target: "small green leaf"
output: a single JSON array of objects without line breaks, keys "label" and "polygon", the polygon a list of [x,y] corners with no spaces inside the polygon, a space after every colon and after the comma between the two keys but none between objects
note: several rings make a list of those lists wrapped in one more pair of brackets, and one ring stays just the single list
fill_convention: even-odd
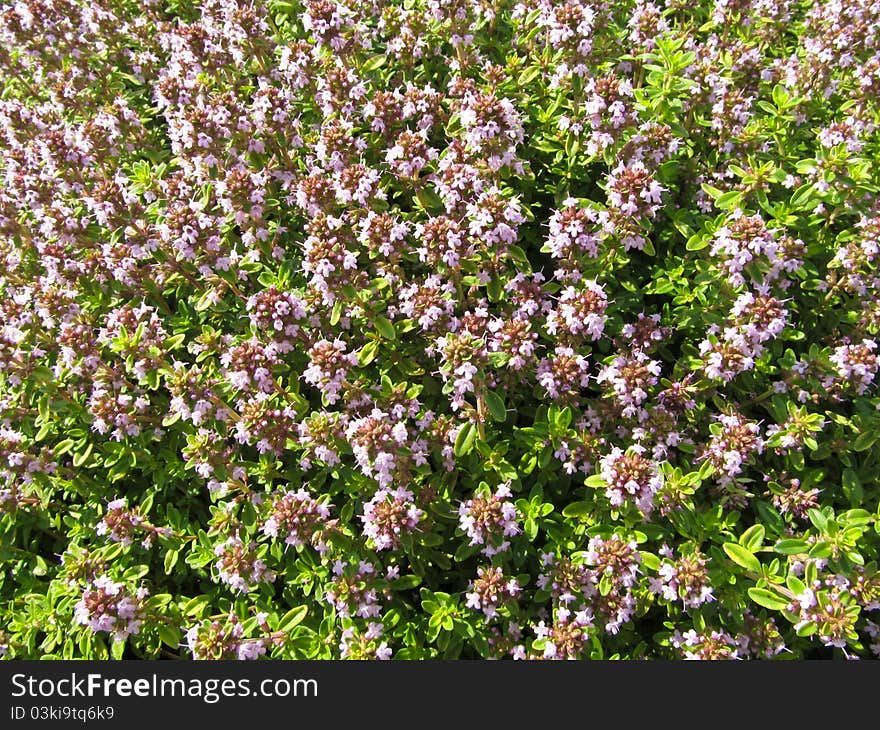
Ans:
[{"label": "small green leaf", "polygon": [[569,504],[562,511],[563,516],[569,518],[582,518],[590,515],[593,511],[593,507],[591,503],[582,501]]},{"label": "small green leaf", "polygon": [[841,479],[841,484],[844,493],[852,503],[860,503],[865,495],[857,472],[850,468],[848,468],[843,471]]},{"label": "small green leaf", "polygon": [[176,649],[180,648],[180,629],[174,626],[163,623],[158,626],[158,633],[160,638],[163,643],[171,648]]},{"label": "small green leaf", "polygon": [[330,321],[330,326],[335,326],[340,321],[343,309],[343,301],[337,298],[334,304],[331,312]]},{"label": "small green leaf", "polygon": [[562,430],[568,428],[572,420],[573,415],[571,408],[567,407],[555,411],[553,421],[558,429]]},{"label": "small green leaf", "polygon": [[758,560],[750,551],[738,544],[734,543],[725,543],[723,546],[724,551],[732,561],[741,567],[757,573],[761,573],[761,566]]},{"label": "small green leaf", "polygon": [[358,355],[358,362],[360,366],[364,367],[370,364],[375,358],[378,352],[379,346],[379,340],[372,340],[365,345],[361,349]]},{"label": "small green leaf", "polygon": [[715,200],[715,206],[722,210],[728,210],[737,207],[741,201],[742,193],[738,191],[729,191],[724,193]]},{"label": "small green leaf", "polygon": [[778,84],[774,86],[772,93],[772,98],[777,107],[784,110],[787,106],[790,98],[786,89],[782,85]]},{"label": "small green leaf", "polygon": [[377,316],[374,321],[376,329],[385,339],[392,340],[396,339],[396,331],[391,321],[382,316]]},{"label": "small green leaf", "polygon": [[94,444],[90,443],[86,446],[85,450],[78,453],[73,457],[73,464],[75,467],[79,467],[87,462],[92,452]]},{"label": "small green leaf", "polygon": [[688,238],[686,245],[686,249],[690,251],[697,251],[705,248],[708,244],[708,239],[704,234],[699,233]]},{"label": "small green leaf", "polygon": [[753,525],[740,536],[738,543],[751,552],[758,550],[762,546],[765,535],[765,528],[761,525]]},{"label": "small green leaf", "polygon": [[790,200],[790,205],[794,210],[805,209],[809,204],[814,195],[814,188],[811,182],[800,187],[792,196]]},{"label": "small green leaf", "polygon": [[789,602],[783,597],[776,593],[766,589],[760,588],[749,588],[748,593],[749,597],[756,603],[763,607],[773,610],[783,610],[788,606]]},{"label": "small green leaf", "polygon": [[58,443],[52,450],[54,456],[60,456],[66,453],[71,449],[74,444],[74,440],[68,438]]},{"label": "small green leaf", "polygon": [[845,553],[848,558],[854,563],[861,566],[865,565],[865,559],[861,554],[856,551],[852,550]]},{"label": "small green leaf", "polygon": [[858,508],[860,509],[852,509],[847,511],[843,516],[846,523],[851,526],[857,525],[858,526],[865,525],[871,522],[872,518],[871,514],[866,510]]},{"label": "small green leaf", "polygon": [[520,246],[512,244],[508,246],[508,253],[513,260],[518,261],[522,263],[529,263],[528,258],[526,254]]},{"label": "small green leaf", "polygon": [[860,452],[865,451],[875,444],[880,438],[880,429],[876,430],[869,430],[861,433],[855,440],[852,447],[855,451]]},{"label": "small green leaf", "polygon": [[507,417],[506,407],[503,398],[493,391],[485,391],[484,399],[490,414],[495,421],[500,422],[504,422]]},{"label": "small green leaf", "polygon": [[407,575],[394,579],[390,584],[393,590],[405,590],[414,588],[421,584],[422,578],[416,575]]},{"label": "small green leaf", "polygon": [[111,646],[111,654],[114,660],[122,660],[125,650],[126,643],[125,640],[120,641],[114,640]]},{"label": "small green leaf", "polygon": [[815,622],[807,622],[800,625],[796,632],[799,637],[806,637],[811,635],[815,633],[817,629],[817,626]]},{"label": "small green leaf", "polygon": [[461,544],[457,549],[454,555],[454,560],[458,563],[463,562],[477,553],[480,549],[478,545],[471,545],[467,542]]},{"label": "small green leaf", "polygon": [[179,551],[175,550],[170,550],[165,556],[164,561],[164,565],[165,573],[170,575],[172,570],[178,561],[179,555]]},{"label": "small green leaf", "polygon": [[700,467],[698,472],[698,476],[701,481],[705,480],[712,476],[715,471],[715,467],[713,463],[708,460],[704,460]]},{"label": "small green leaf", "polygon": [[813,508],[808,511],[809,519],[819,532],[824,532],[827,530],[828,522],[828,518],[820,510]]},{"label": "small green leaf", "polygon": [[813,158],[809,158],[800,161],[796,163],[796,171],[801,174],[811,174],[816,171],[818,164],[817,160]]},{"label": "small green leaf", "polygon": [[382,67],[387,62],[387,58],[384,54],[380,54],[371,57],[365,61],[362,67],[362,72],[367,73],[374,71]]},{"label": "small green leaf", "polygon": [[477,436],[477,431],[476,427],[472,422],[468,422],[460,429],[456,438],[454,446],[454,452],[455,456],[460,457],[467,455],[472,449]]},{"label": "small green leaf", "polygon": [[795,594],[799,594],[803,593],[806,588],[804,583],[795,575],[789,574],[786,579],[786,584],[789,589]]},{"label": "small green leaf", "polygon": [[304,620],[308,612],[308,608],[305,606],[300,606],[290,610],[280,619],[278,629],[280,631],[289,632]]},{"label": "small green leaf", "polygon": [[487,294],[490,302],[499,302],[503,295],[503,286],[501,280],[497,277],[493,277],[487,285]]},{"label": "small green leaf", "polygon": [[804,539],[784,539],[776,542],[773,549],[778,553],[787,555],[804,553],[808,550],[809,544]]}]

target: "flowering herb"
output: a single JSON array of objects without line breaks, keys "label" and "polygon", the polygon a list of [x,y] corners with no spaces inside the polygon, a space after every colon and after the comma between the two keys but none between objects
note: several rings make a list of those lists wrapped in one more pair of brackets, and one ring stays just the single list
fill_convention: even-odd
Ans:
[{"label": "flowering herb", "polygon": [[867,0],[448,0],[20,0],[0,8],[0,558],[0,655],[17,658],[761,658],[871,657],[880,654],[880,480],[880,202],[880,4]]}]

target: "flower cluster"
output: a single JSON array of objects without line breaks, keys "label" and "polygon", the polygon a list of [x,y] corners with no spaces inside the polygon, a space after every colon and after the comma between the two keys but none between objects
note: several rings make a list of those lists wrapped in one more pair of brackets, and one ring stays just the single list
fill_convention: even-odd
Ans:
[{"label": "flower cluster", "polygon": [[520,586],[515,578],[507,578],[501,568],[487,567],[478,567],[476,579],[472,581],[466,596],[468,606],[480,610],[489,618],[494,618],[498,613],[498,607],[509,599],[515,598],[520,592]]},{"label": "flower cluster", "polygon": [[654,507],[655,496],[662,486],[662,477],[656,464],[644,455],[645,448],[636,444],[625,451],[616,446],[601,460],[600,473],[606,485],[605,495],[613,507],[620,507],[627,503],[635,505],[643,515],[649,516]]},{"label": "flower cluster", "polygon": [[424,511],[415,505],[412,492],[402,487],[392,490],[378,489],[371,500],[364,505],[364,512],[361,518],[363,522],[363,534],[372,540],[376,550],[399,548],[401,538],[415,530],[420,520],[424,515]]},{"label": "flower cluster", "polygon": [[494,492],[484,489],[477,493],[470,499],[463,501],[459,507],[459,526],[470,539],[470,545],[481,545],[483,554],[490,557],[509,548],[511,544],[506,538],[516,535],[520,530],[517,518],[517,511],[513,502],[508,499],[512,494],[508,485],[500,485]]},{"label": "flower cluster", "polygon": [[220,581],[230,586],[233,590],[243,592],[261,582],[273,582],[276,575],[271,571],[267,570],[265,562],[262,558],[257,557],[255,543],[246,543],[238,537],[231,537],[225,541],[219,544],[214,549],[214,553],[217,558],[215,566]]},{"label": "flower cluster", "polygon": [[139,633],[144,619],[142,603],[147,594],[146,589],[140,588],[133,592],[129,591],[124,584],[115,581],[105,574],[93,579],[83,591],[79,601],[74,605],[73,616],[77,623],[88,627],[92,632],[109,632],[116,641],[123,641],[128,637]]},{"label": "flower cluster", "polygon": [[267,513],[267,517],[262,525],[262,532],[270,537],[283,539],[284,543],[296,547],[311,544],[320,552],[325,552],[326,546],[322,539],[322,533],[331,527],[329,506],[318,502],[304,487],[296,492],[279,493],[270,504]]}]

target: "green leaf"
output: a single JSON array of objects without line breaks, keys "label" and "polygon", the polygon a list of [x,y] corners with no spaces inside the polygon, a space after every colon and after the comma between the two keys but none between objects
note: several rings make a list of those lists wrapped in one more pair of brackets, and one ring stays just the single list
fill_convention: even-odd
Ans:
[{"label": "green leaf", "polygon": [[419,206],[423,209],[440,208],[443,204],[442,200],[436,192],[430,188],[424,187],[417,190],[416,199]]},{"label": "green leaf", "polygon": [[828,524],[828,519],[824,513],[815,508],[808,510],[808,516],[813,525],[821,532],[826,532]]},{"label": "green leaf", "polygon": [[300,606],[294,608],[289,611],[280,619],[278,629],[280,631],[289,632],[304,620],[308,612],[308,608],[305,606]]},{"label": "green leaf", "polygon": [[790,200],[790,206],[796,210],[806,208],[814,195],[814,188],[811,182],[800,187],[792,196]]},{"label": "green leaf", "polygon": [[774,546],[774,550],[779,553],[785,555],[805,553],[808,549],[809,545],[806,540],[800,539],[784,539],[776,542]]},{"label": "green leaf", "polygon": [[789,602],[783,597],[776,593],[766,589],[760,588],[749,588],[748,593],[749,597],[756,603],[763,607],[773,610],[783,610],[788,606]]},{"label": "green leaf", "polygon": [[737,207],[741,201],[742,197],[742,193],[738,191],[729,191],[724,193],[715,200],[715,206],[722,210],[728,210]]},{"label": "green leaf", "polygon": [[383,316],[377,316],[374,321],[376,329],[385,339],[390,340],[396,339],[396,331],[391,321]]},{"label": "green leaf", "polygon": [[809,636],[813,634],[817,631],[817,626],[815,622],[807,622],[800,625],[796,632],[798,637],[805,637]]},{"label": "green leaf", "polygon": [[44,384],[52,382],[54,380],[54,376],[51,370],[44,365],[37,365],[31,372],[31,379]]},{"label": "green leaf", "polygon": [[526,254],[521,247],[513,244],[508,246],[508,253],[511,258],[522,263],[529,263],[528,258]]},{"label": "green leaf", "polygon": [[758,550],[762,546],[765,535],[765,528],[761,525],[753,525],[740,536],[738,543],[751,552]]},{"label": "green leaf", "polygon": [[126,645],[125,640],[119,641],[113,640],[111,647],[111,654],[114,660],[122,660],[124,653]]},{"label": "green leaf", "polygon": [[165,556],[164,561],[164,565],[165,573],[169,575],[174,567],[178,561],[179,555],[179,551],[175,550],[170,550]]},{"label": "green leaf", "polygon": [[334,304],[331,313],[329,325],[334,326],[340,321],[342,313],[343,307],[343,301],[337,298]]},{"label": "green leaf", "polygon": [[422,578],[416,575],[405,575],[391,581],[390,586],[395,590],[403,590],[412,589],[421,584]]},{"label": "green leaf", "polygon": [[456,438],[454,446],[454,452],[455,456],[460,457],[467,455],[472,449],[477,436],[477,431],[476,427],[472,422],[468,422],[460,429]]},{"label": "green leaf", "polygon": [[90,443],[86,446],[85,450],[78,453],[73,457],[73,465],[76,467],[80,467],[87,462],[92,452],[94,444]]},{"label": "green leaf", "polygon": [[773,101],[779,109],[785,109],[787,106],[790,98],[786,89],[782,85],[778,84],[773,87],[772,96]]},{"label": "green leaf", "polygon": [[74,440],[68,438],[58,443],[52,450],[54,456],[58,456],[62,455],[66,453],[71,449],[74,444]]},{"label": "green leaf", "polygon": [[850,468],[846,468],[842,474],[841,483],[845,496],[854,504],[861,503],[864,496],[864,492],[857,472]]},{"label": "green leaf", "polygon": [[492,391],[486,391],[484,398],[485,402],[490,414],[495,421],[500,422],[506,421],[507,413],[504,399],[496,393]]},{"label": "green leaf", "polygon": [[184,615],[193,617],[201,615],[211,603],[212,597],[207,595],[200,595],[189,600],[184,606],[182,610]]},{"label": "green leaf", "polygon": [[375,358],[378,352],[379,346],[379,340],[372,340],[362,347],[358,355],[358,362],[360,366],[364,367],[370,364]]},{"label": "green leaf", "polygon": [[686,249],[690,251],[697,251],[705,248],[708,244],[708,239],[704,234],[699,233],[688,238],[686,245]]},{"label": "green leaf", "polygon": [[593,505],[588,502],[582,501],[569,504],[562,511],[563,516],[569,518],[583,518],[589,516],[593,511]]},{"label": "green leaf", "polygon": [[561,409],[556,410],[553,421],[557,428],[561,430],[569,427],[573,416],[571,408],[566,407]]},{"label": "green leaf", "polygon": [[708,460],[704,460],[700,467],[698,472],[698,476],[701,481],[705,480],[712,476],[715,471],[715,467],[712,462]]},{"label": "green leaf", "polygon": [[809,158],[797,162],[795,168],[798,173],[803,174],[811,174],[816,171],[818,164],[817,160],[813,158]]},{"label": "green leaf", "polygon": [[725,552],[732,561],[741,567],[757,573],[761,573],[761,566],[758,560],[750,551],[738,544],[734,543],[724,543],[723,548]]},{"label": "green leaf", "polygon": [[860,434],[855,440],[852,447],[855,451],[860,452],[865,451],[875,444],[880,438],[880,430],[869,430]]},{"label": "green leaf", "polygon": [[524,71],[520,76],[518,80],[518,85],[521,87],[525,86],[536,78],[537,78],[541,70],[539,66],[531,66]]},{"label": "green leaf", "polygon": [[793,593],[798,594],[802,593],[805,589],[805,584],[796,576],[789,574],[786,579],[786,585]]},{"label": "green leaf", "polygon": [[487,294],[490,302],[496,302],[500,301],[503,295],[503,288],[502,281],[497,277],[493,277],[487,285]]},{"label": "green leaf", "polygon": [[180,630],[178,627],[163,623],[158,626],[158,633],[160,638],[163,643],[171,648],[176,649],[180,648]]},{"label": "green leaf", "polygon": [[459,563],[463,562],[479,552],[480,548],[478,545],[471,545],[468,543],[462,543],[456,550],[454,557],[455,562]]},{"label": "green leaf", "polygon": [[386,63],[387,59],[386,55],[380,54],[381,55],[376,55],[366,60],[362,67],[362,72],[367,73],[374,71],[382,67]]},{"label": "green leaf", "polygon": [[860,508],[848,510],[843,516],[844,520],[848,526],[853,526],[854,525],[859,526],[866,525],[872,521],[872,515],[866,510]]}]

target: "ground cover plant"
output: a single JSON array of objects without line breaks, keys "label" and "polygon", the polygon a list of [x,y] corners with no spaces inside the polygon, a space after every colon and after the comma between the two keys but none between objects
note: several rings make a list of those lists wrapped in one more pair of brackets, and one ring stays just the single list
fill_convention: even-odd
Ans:
[{"label": "ground cover plant", "polygon": [[880,5],[870,0],[607,0],[306,0],[16,0],[0,9],[0,534],[0,651],[6,658],[776,658],[871,657],[878,652],[878,347]]}]

